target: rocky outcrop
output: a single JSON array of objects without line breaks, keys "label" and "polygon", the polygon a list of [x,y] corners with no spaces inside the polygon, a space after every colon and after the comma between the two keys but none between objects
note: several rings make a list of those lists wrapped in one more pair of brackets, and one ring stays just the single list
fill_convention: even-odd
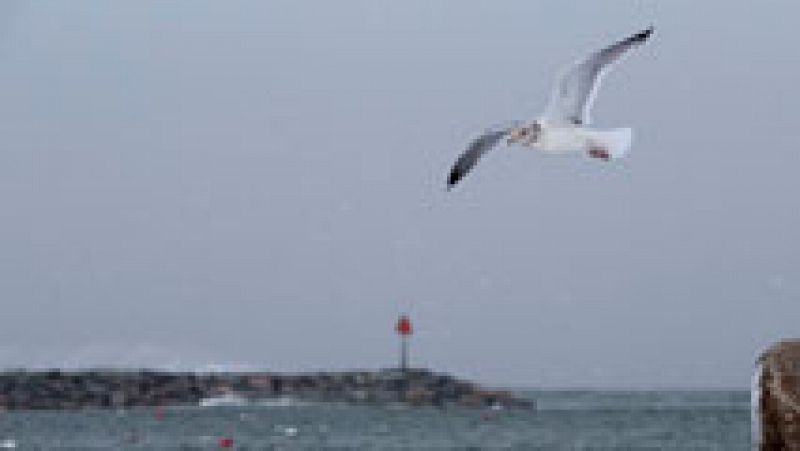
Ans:
[{"label": "rocky outcrop", "polygon": [[141,406],[196,405],[203,400],[222,398],[250,401],[268,399],[293,399],[311,401],[331,401],[374,404],[400,402],[418,406],[427,405],[435,406],[458,405],[477,407],[484,406],[496,406],[518,408],[533,408],[531,401],[513,396],[510,392],[485,390],[473,383],[423,369],[415,369],[404,371],[390,369],[377,371],[357,371],[290,374],[258,372],[193,373],[150,370],[16,371],[0,373],[0,409],[67,409],[90,408],[123,408]]},{"label": "rocky outcrop", "polygon": [[800,340],[786,340],[770,347],[759,359],[759,364],[754,378],[753,405],[755,409],[752,420],[754,423],[753,438],[760,450],[800,450]]}]

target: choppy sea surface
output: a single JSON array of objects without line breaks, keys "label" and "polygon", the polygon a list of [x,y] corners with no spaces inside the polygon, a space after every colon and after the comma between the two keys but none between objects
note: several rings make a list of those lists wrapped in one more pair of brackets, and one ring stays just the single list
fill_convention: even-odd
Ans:
[{"label": "choppy sea surface", "polygon": [[233,449],[613,449],[707,449],[730,450],[750,448],[749,391],[659,391],[655,392],[551,391],[525,391],[520,393],[535,400],[538,408],[534,411],[388,406],[357,406],[340,404],[279,402],[256,405],[235,405],[208,407],[141,408],[125,410],[96,410],[69,412],[17,411],[0,413],[0,448],[31,449],[172,449],[195,450],[228,448]]}]

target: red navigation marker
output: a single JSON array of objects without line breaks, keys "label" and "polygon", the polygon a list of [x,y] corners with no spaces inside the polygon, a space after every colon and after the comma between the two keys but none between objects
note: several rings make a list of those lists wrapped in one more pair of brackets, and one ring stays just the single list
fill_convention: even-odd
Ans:
[{"label": "red navigation marker", "polygon": [[395,329],[398,334],[401,338],[401,344],[400,367],[401,371],[406,371],[408,368],[408,339],[413,333],[413,328],[410,320],[407,315],[401,315],[398,320]]},{"label": "red navigation marker", "polygon": [[413,332],[412,325],[409,319],[406,315],[401,315],[398,320],[396,327],[396,330],[399,335],[404,336],[411,335]]},{"label": "red navigation marker", "polygon": [[234,444],[234,441],[232,437],[224,437],[219,440],[219,447],[222,448],[232,448]]}]

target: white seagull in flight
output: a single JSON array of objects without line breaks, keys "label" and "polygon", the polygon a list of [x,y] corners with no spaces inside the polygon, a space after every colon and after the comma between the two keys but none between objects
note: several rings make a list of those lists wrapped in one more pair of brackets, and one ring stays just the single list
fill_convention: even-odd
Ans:
[{"label": "white seagull in flight", "polygon": [[481,156],[494,147],[507,137],[507,144],[520,144],[545,153],[582,153],[589,157],[605,161],[623,157],[631,145],[632,133],[630,127],[610,130],[596,130],[585,127],[590,123],[589,115],[600,81],[609,68],[632,48],[645,43],[653,32],[651,27],[609,46],[576,63],[563,73],[556,85],[549,104],[541,117],[527,124],[517,124],[506,128],[488,131],[474,140],[454,164],[447,181],[448,191],[473,168]]}]

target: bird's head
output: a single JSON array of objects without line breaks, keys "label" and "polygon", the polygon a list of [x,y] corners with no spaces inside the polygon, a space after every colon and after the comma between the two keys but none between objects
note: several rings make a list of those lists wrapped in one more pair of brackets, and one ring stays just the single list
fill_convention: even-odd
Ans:
[{"label": "bird's head", "polygon": [[538,141],[542,127],[538,122],[535,121],[530,124],[516,127],[509,132],[509,136],[507,140],[508,145],[519,143],[531,144]]}]

